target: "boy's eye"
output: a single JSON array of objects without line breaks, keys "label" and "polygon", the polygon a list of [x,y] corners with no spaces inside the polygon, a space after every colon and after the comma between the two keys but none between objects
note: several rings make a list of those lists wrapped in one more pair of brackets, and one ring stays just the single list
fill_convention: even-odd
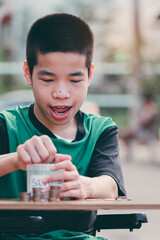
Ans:
[{"label": "boy's eye", "polygon": [[81,80],[71,80],[71,82],[76,83],[83,81]]},{"label": "boy's eye", "polygon": [[54,80],[52,79],[41,79],[42,81],[47,82],[52,82]]}]

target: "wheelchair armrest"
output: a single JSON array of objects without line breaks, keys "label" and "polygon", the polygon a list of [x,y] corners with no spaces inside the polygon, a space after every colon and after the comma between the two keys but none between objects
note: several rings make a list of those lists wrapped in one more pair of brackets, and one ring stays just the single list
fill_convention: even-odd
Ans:
[{"label": "wheelchair armrest", "polygon": [[17,216],[12,217],[5,216],[1,217],[0,218],[0,233],[22,233],[24,234],[35,235],[39,234],[44,231],[43,230],[45,226],[45,224],[43,218],[40,216]]},{"label": "wheelchair armrest", "polygon": [[[0,216],[0,234],[15,233],[21,233],[32,236],[36,236],[45,232],[46,228],[46,224],[42,216]],[[147,218],[145,213],[135,213],[131,214],[114,214],[98,215],[96,220],[95,227],[95,231],[99,231],[102,229],[129,229],[131,232],[133,229],[137,229],[141,227],[142,223],[144,223],[148,222]]]},{"label": "wheelchair armrest", "polygon": [[142,223],[147,223],[148,221],[145,213],[132,213],[128,214],[114,214],[98,215],[96,221],[95,227],[97,231],[100,231],[102,229],[128,229],[131,231],[133,231],[133,229],[137,229],[141,228]]}]

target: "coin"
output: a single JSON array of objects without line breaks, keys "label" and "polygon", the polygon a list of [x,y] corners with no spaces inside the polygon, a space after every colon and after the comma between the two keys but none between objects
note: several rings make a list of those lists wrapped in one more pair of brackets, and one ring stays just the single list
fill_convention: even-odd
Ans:
[{"label": "coin", "polygon": [[19,193],[20,197],[20,201],[22,201],[26,202],[31,201],[31,193],[25,192],[21,192]]},{"label": "coin", "polygon": [[43,188],[34,188],[32,189],[33,191],[33,201],[37,202],[42,201],[46,200],[45,199],[45,192]]},{"label": "coin", "polygon": [[59,199],[60,192],[61,186],[59,185],[55,185],[50,187],[49,195],[49,199],[47,200],[52,201],[58,201]]}]

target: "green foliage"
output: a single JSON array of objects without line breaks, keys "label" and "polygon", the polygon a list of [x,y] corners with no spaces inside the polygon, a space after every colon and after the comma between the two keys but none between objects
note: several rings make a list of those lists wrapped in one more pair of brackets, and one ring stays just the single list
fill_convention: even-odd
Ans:
[{"label": "green foliage", "polygon": [[143,93],[145,93],[155,95],[159,95],[160,93],[160,75],[154,75],[153,77],[144,79],[142,81],[142,85],[141,85]]},{"label": "green foliage", "polygon": [[128,125],[129,113],[129,109],[125,108],[101,108],[100,110],[100,114],[103,116],[111,117],[114,122],[118,125],[119,129],[123,128]]}]

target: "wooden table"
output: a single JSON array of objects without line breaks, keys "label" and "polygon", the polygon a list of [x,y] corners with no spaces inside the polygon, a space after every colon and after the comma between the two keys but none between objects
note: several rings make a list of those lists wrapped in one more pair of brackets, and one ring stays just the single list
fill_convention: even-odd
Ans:
[{"label": "wooden table", "polygon": [[32,202],[34,201],[28,202],[24,202],[17,200],[7,200],[9,199],[3,200],[1,198],[0,203],[0,211],[9,210],[62,210],[96,210],[100,209],[109,210],[131,210],[142,209],[147,210],[151,209],[154,210],[159,209],[160,211],[160,200],[145,200],[147,199],[141,200],[130,200],[126,199],[116,200],[100,199],[72,200],[62,200],[55,202]]},{"label": "wooden table", "polygon": [[[72,213],[76,215],[76,211],[91,210],[134,210],[143,209],[147,210],[152,209],[160,209],[160,200],[140,200],[122,199],[118,200],[98,199],[74,200],[62,200],[55,202],[50,202],[46,201],[40,202],[25,202],[18,200],[10,199],[0,199],[0,234],[7,233],[15,232],[29,234],[40,234],[53,230],[53,225],[57,229],[61,228],[57,221],[56,214],[62,214],[59,212],[64,211],[68,216],[68,211],[72,211]],[[119,228],[132,230],[135,228],[140,228],[142,223],[148,222],[144,213],[139,213],[133,214],[101,214],[97,217],[94,231],[102,229],[115,229]],[[72,231],[77,231],[77,224],[74,230],[74,227]],[[68,230],[68,224],[63,227]],[[35,217],[38,221],[35,226]],[[64,221],[65,224],[68,223]],[[74,222],[77,223],[77,220]],[[59,223],[62,224],[62,221]]]}]

